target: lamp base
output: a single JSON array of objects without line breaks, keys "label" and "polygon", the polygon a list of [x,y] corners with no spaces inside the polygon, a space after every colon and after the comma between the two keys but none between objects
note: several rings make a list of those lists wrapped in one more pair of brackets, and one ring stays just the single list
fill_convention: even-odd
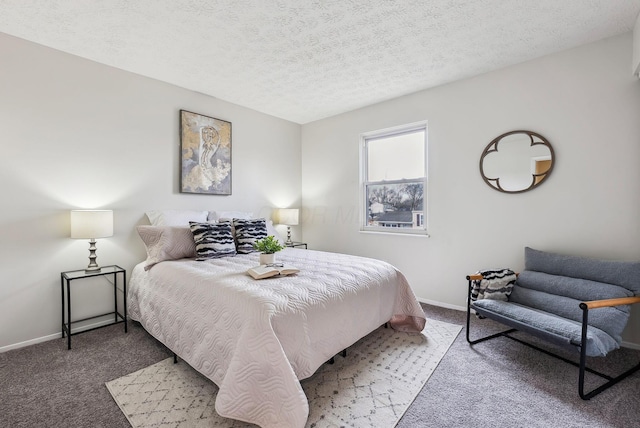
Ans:
[{"label": "lamp base", "polygon": [[291,227],[289,226],[287,226],[287,240],[285,241],[285,245],[292,245],[293,243],[293,241],[291,239]]},{"label": "lamp base", "polygon": [[89,250],[90,254],[89,258],[90,262],[88,266],[85,270],[85,273],[97,273],[101,272],[101,267],[97,264],[96,259],[97,259],[96,252],[97,248],[96,247],[96,242],[94,238],[89,241]]}]

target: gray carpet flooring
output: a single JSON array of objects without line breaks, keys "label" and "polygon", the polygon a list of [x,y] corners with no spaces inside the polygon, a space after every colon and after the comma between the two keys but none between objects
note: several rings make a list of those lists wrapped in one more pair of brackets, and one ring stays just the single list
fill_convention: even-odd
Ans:
[{"label": "gray carpet flooring", "polygon": [[[577,368],[507,339],[501,338],[470,347],[465,339],[463,330],[397,426],[402,428],[421,427],[640,427],[640,372],[589,401],[580,400],[577,393]],[[0,427],[130,427],[103,383],[157,362],[171,355],[169,351],[144,331],[138,323],[130,323],[129,333],[124,334],[121,324],[107,327],[73,337],[72,350],[68,351],[63,338],[0,354]],[[606,359],[593,359],[589,362],[596,368],[612,374],[636,363],[640,358],[640,352],[623,349],[610,354]],[[423,304],[428,318],[464,325],[464,313]],[[489,320],[472,319],[472,335],[500,330],[499,325]],[[597,385],[599,378],[588,374],[587,386]]]}]

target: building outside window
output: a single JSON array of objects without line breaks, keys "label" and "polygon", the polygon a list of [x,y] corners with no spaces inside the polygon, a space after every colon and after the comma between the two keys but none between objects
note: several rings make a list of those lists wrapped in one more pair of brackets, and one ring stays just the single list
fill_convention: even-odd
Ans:
[{"label": "building outside window", "polygon": [[369,132],[361,135],[362,150],[361,155],[362,230],[401,233],[426,234],[426,194],[427,172],[426,168],[427,140],[427,128],[426,121],[384,130]]}]

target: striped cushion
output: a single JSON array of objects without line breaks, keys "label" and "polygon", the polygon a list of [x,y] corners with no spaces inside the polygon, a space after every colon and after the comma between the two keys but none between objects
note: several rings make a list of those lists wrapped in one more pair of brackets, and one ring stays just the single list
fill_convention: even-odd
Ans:
[{"label": "striped cushion", "polygon": [[235,233],[237,245],[237,252],[240,254],[248,254],[256,251],[253,247],[253,245],[256,241],[267,237],[266,221],[264,218],[256,219],[239,219],[233,218],[233,224],[235,229]]},{"label": "striped cushion", "polygon": [[228,223],[207,223],[189,222],[191,231],[194,238],[196,249],[196,260],[201,261],[209,259],[235,255],[236,251],[234,240],[231,231],[231,225]]}]

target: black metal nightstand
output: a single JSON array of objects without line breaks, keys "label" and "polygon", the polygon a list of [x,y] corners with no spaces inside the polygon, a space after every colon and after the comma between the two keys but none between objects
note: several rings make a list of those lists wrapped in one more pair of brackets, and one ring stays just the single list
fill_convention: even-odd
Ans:
[{"label": "black metal nightstand", "polygon": [[[124,323],[124,330],[127,334],[127,315],[126,300],[127,296],[126,283],[126,270],[117,265],[103,266],[99,272],[87,272],[83,269],[79,270],[61,272],[62,319],[62,339],[67,335],[67,339],[68,349],[71,349],[71,336],[93,330],[97,328],[105,327],[105,325],[84,330],[75,333],[71,333],[71,325],[76,323],[110,315],[114,315],[114,322],[106,325],[119,323]],[[71,321],[71,310],[70,283],[74,280],[102,276],[113,275],[114,299],[114,311],[107,313],[73,321]],[[122,275],[123,284],[124,304],[123,314],[118,311],[117,289],[118,281],[118,274]],[[65,298],[65,282],[66,284],[66,301]],[[66,323],[65,320],[65,310],[66,312]]]},{"label": "black metal nightstand", "polygon": [[285,241],[285,246],[288,247],[294,248],[297,247],[303,247],[303,245],[305,249],[308,249],[308,247],[307,243],[294,241],[290,243],[286,243]]}]

